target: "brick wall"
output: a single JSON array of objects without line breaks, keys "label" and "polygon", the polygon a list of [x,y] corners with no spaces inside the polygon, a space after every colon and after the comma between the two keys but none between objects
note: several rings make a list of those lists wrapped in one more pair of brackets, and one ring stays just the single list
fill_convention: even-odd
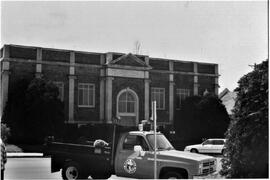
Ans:
[{"label": "brick wall", "polygon": [[66,51],[59,51],[55,50],[43,49],[42,52],[42,59],[45,61],[56,61],[69,63],[70,61],[70,52]]},{"label": "brick wall", "polygon": [[203,64],[198,64],[198,72],[200,73],[215,74],[215,65]]},{"label": "brick wall", "polygon": [[31,80],[35,77],[35,73],[36,65],[34,63],[16,62],[10,62],[10,68],[9,85],[9,90],[12,86],[13,88],[14,82],[15,84],[18,80],[23,79]]},{"label": "brick wall", "polygon": [[[88,67],[76,67],[75,69],[76,81],[75,79],[74,99],[74,120],[77,121],[99,121],[100,113],[99,109],[100,103],[100,85],[99,70],[98,68]],[[78,83],[90,83],[95,85],[95,106],[93,107],[78,107]]]},{"label": "brick wall", "polygon": [[174,71],[187,72],[193,72],[193,64],[191,61],[190,63],[184,62],[174,62]]},{"label": "brick wall", "polygon": [[[150,101],[151,101],[151,88],[155,87],[158,88],[165,88],[165,109],[163,110],[157,110],[157,122],[169,122],[169,74],[165,73],[155,73],[151,72],[150,75],[150,81],[151,79],[150,86]],[[151,108],[150,109],[150,113],[151,112]],[[151,102],[150,105],[150,106],[151,107]]]},{"label": "brick wall", "polygon": [[100,65],[100,55],[98,54],[89,54],[76,52],[75,55],[75,62],[81,64],[89,64]]},{"label": "brick wall", "polygon": [[37,52],[36,48],[27,48],[23,47],[9,46],[10,56],[12,58],[16,58],[31,59],[36,59],[36,50]]},{"label": "brick wall", "polygon": [[161,60],[154,59],[150,59],[149,61],[149,65],[155,70],[169,70],[169,61]]},{"label": "brick wall", "polygon": [[207,92],[215,93],[215,79],[214,77],[202,76],[198,76],[198,80],[199,86],[198,91],[199,95],[203,95],[203,94],[206,88],[209,91]]},{"label": "brick wall", "polygon": [[68,120],[68,111],[69,93],[69,82],[68,78],[69,72],[69,66],[54,65],[50,65],[44,64],[42,66],[42,73],[44,77],[45,78],[54,82],[55,81],[59,82],[63,82],[64,84],[64,101],[63,99],[64,104],[64,108],[65,120]]}]

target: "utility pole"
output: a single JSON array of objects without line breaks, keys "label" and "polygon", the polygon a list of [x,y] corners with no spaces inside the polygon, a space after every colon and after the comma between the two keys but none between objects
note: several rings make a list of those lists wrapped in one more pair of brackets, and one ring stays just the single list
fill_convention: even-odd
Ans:
[{"label": "utility pole", "polygon": [[156,155],[157,145],[156,130],[156,122],[157,118],[156,109],[156,101],[153,101],[152,104],[152,113],[153,113],[152,115],[154,123],[154,179],[157,179],[157,159]]}]

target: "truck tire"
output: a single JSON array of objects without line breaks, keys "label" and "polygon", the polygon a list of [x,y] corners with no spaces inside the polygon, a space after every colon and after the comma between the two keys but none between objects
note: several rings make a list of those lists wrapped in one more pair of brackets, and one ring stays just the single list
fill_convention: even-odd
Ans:
[{"label": "truck tire", "polygon": [[180,173],[172,171],[170,171],[166,173],[160,178],[165,179],[183,179],[183,177]]},{"label": "truck tire", "polygon": [[66,162],[66,163],[62,169],[61,175],[62,173],[62,178],[65,180],[69,180],[73,179],[71,180],[82,179],[87,179],[87,176],[80,167],[78,163],[71,161],[70,162]]}]

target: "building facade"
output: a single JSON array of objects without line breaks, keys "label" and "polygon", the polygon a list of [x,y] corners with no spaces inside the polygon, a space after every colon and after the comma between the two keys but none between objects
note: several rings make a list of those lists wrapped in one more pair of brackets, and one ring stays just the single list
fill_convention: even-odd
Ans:
[{"label": "building facade", "polygon": [[75,124],[111,123],[117,118],[119,124],[127,126],[133,126],[138,124],[141,120],[148,119],[151,115],[151,101],[155,100],[157,103],[157,122],[161,125],[169,125],[180,118],[175,115],[181,107],[181,103],[187,96],[200,95],[207,91],[218,95],[218,65],[216,64],[177,60],[156,58],[143,55],[126,54],[109,52],[107,53],[97,53],[45,48],[14,45],[4,45],[1,50],[0,77],[1,81],[0,85],[1,100],[0,105],[2,114],[8,97],[9,89],[20,79],[25,78],[32,79],[35,77],[43,77],[54,82],[59,89],[59,97],[64,103],[65,107],[66,123]]}]

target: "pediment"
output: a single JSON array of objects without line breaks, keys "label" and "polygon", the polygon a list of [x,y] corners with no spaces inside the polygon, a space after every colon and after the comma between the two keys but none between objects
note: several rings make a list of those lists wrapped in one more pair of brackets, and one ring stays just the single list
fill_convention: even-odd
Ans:
[{"label": "pediment", "polygon": [[129,66],[149,68],[150,66],[145,63],[145,62],[134,55],[130,53],[125,55],[124,55],[116,59],[111,61],[108,65],[112,65],[125,66]]}]

